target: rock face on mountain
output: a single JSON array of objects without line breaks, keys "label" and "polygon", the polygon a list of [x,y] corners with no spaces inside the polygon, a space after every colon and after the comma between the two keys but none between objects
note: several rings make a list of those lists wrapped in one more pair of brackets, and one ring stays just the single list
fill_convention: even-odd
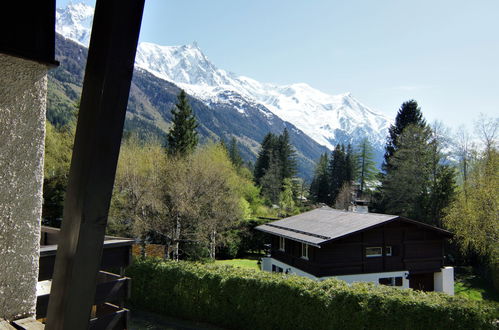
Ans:
[{"label": "rock face on mountain", "polygon": [[[196,44],[180,46],[163,46],[143,42],[137,47],[136,68],[132,85],[126,128],[155,132],[161,134],[167,130],[170,122],[170,112],[180,87],[190,94],[194,111],[200,123],[200,132],[204,138],[225,139],[236,137],[246,160],[254,160],[263,136],[268,132],[281,133],[284,128],[288,128],[292,142],[298,151],[300,174],[309,179],[315,162],[321,152],[333,149],[336,143],[355,143],[367,136],[375,148],[377,160],[381,160],[384,143],[390,122],[387,118],[363,105],[348,93],[337,95],[328,95],[303,83],[284,86],[262,83],[250,78],[234,74],[218,68],[210,61]],[[59,105],[66,104],[61,99],[76,100],[75,94],[79,94],[90,31],[93,8],[82,4],[71,4],[64,9],[57,9],[57,31],[64,36],[57,39],[57,51],[62,66],[52,74],[51,85],[58,88],[59,93],[52,93],[52,99],[57,99]]]},{"label": "rock face on mountain", "polygon": [[[212,103],[201,100],[193,96],[188,96],[194,113],[200,124],[198,130],[204,141],[223,139],[228,141],[235,136],[240,148],[243,158],[250,161],[255,160],[262,139],[269,132],[280,134],[286,127],[289,131],[291,142],[296,148],[300,175],[307,179],[311,177],[315,161],[322,153],[327,151],[326,147],[320,145],[293,125],[284,121],[260,104],[251,102],[235,93],[226,92],[220,94],[220,99]],[[176,101],[180,88],[174,84],[159,78],[147,71],[137,68],[134,72],[129,101],[125,129],[131,131],[138,131],[141,135],[152,134],[163,136],[168,129],[171,119],[171,111]],[[48,118],[52,123],[63,124],[68,120],[81,94],[87,51],[85,47],[57,34],[56,43],[56,57],[61,63],[57,69],[51,71],[49,75]],[[236,110],[233,105],[238,105]]]}]

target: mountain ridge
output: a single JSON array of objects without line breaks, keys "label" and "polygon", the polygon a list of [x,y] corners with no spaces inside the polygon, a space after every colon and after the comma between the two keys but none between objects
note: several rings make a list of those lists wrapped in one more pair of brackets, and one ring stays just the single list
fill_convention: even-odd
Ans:
[{"label": "mountain ridge", "polygon": [[[195,43],[181,46],[163,46],[148,42],[140,42],[137,49],[136,66],[150,72],[157,77],[172,82],[208,104],[227,101],[223,96],[229,92],[236,93],[252,102],[261,104],[283,120],[289,122],[311,137],[318,143],[332,150],[337,143],[358,143],[364,137],[368,137],[373,144],[379,160],[380,160],[391,120],[361,103],[349,93],[330,95],[313,88],[305,82],[280,86],[269,83],[262,83],[248,77],[228,72],[215,66]],[[88,16],[92,11],[92,7],[81,4],[67,6],[66,12],[58,8],[57,29],[63,35],[82,44],[88,43],[90,27],[84,25],[91,21]],[[65,27],[68,22],[72,24],[71,28]]]}]

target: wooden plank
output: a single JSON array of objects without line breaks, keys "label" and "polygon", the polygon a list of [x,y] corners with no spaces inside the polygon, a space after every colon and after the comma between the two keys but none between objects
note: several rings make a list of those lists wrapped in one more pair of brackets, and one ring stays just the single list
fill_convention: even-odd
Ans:
[{"label": "wooden plank", "polygon": [[37,321],[33,318],[25,318],[23,319],[17,320],[12,322],[12,323],[16,329],[21,330],[42,330],[46,327],[41,323]]},{"label": "wooden plank", "polygon": [[65,198],[63,220],[59,240],[47,318],[47,328],[51,330],[67,329],[78,330],[88,329],[91,310],[94,299],[97,276],[100,266],[104,237],[124,122],[144,4],[144,0],[97,0],[96,4],[76,132],[68,186]]}]

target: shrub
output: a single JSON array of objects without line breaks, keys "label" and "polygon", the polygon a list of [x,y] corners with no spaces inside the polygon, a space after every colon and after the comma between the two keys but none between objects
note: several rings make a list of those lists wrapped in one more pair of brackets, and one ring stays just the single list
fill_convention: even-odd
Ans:
[{"label": "shrub", "polygon": [[234,329],[420,329],[494,329],[494,320],[497,316],[497,308],[486,304],[440,293],[430,293],[362,283],[349,285],[342,281],[334,279],[318,282],[303,277],[247,270],[226,266],[185,262],[160,262],[156,260],[135,260],[126,273],[133,278],[131,302],[133,306],[172,316],[206,322]]}]

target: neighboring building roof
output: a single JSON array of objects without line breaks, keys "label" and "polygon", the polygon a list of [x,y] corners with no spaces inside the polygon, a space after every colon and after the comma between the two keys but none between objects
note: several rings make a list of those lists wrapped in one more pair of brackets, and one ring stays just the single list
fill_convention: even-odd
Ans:
[{"label": "neighboring building roof", "polygon": [[336,210],[328,207],[322,207],[314,210],[256,227],[257,230],[320,247],[320,244],[351,234],[361,231],[398,219],[416,224],[432,230],[435,230],[447,235],[453,235],[445,230],[412,220],[394,215],[379,214],[373,213],[359,213]]}]

